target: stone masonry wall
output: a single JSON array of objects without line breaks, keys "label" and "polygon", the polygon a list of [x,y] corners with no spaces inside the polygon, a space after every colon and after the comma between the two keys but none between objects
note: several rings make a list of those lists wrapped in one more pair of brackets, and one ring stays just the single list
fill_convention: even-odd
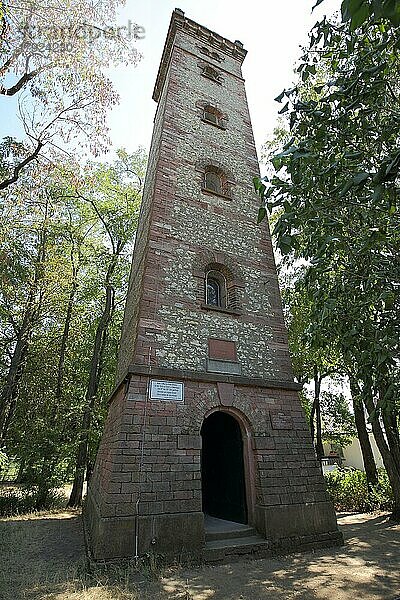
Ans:
[{"label": "stone masonry wall", "polygon": [[[158,146],[158,160],[150,162],[148,181],[154,183],[151,209],[149,205],[150,192],[146,190],[144,211],[149,218],[152,209],[152,220],[149,232],[145,270],[141,280],[139,271],[143,264],[140,260],[144,246],[144,235],[139,235],[136,245],[132,283],[137,292],[131,291],[122,339],[119,370],[120,377],[129,363],[148,364],[169,368],[183,368],[203,372],[206,368],[208,336],[235,341],[243,375],[268,379],[291,380],[292,374],[269,230],[266,222],[259,227],[256,223],[258,201],[252,186],[252,176],[259,174],[256,154],[239,60],[225,54],[223,62],[212,65],[221,73],[222,86],[201,75],[201,67],[207,62],[201,53],[196,39],[183,30],[178,29],[162,97],[163,109],[159,109],[157,118],[163,117],[163,128],[160,133],[156,122],[154,147]],[[204,310],[204,282],[193,276],[193,270],[200,253],[211,250],[230,261],[236,274],[240,273],[245,286],[240,292],[240,315],[233,316]],[[217,164],[234,178],[231,200],[201,191],[204,167],[208,163]],[[198,105],[207,101],[220,108],[225,115],[226,129],[222,130],[202,121]],[[145,223],[142,231],[148,231],[148,220],[142,219]],[[139,290],[142,283],[143,287],[139,304]]]},{"label": "stone masonry wall", "polygon": [[[115,549],[121,547],[132,550],[135,512],[138,504],[140,519],[152,519],[140,535],[140,554],[149,551],[166,552],[171,541],[163,535],[166,521],[179,515],[199,515],[202,510],[201,485],[201,427],[205,416],[215,409],[230,412],[244,425],[243,436],[251,449],[245,465],[246,472],[251,474],[247,482],[248,505],[250,522],[269,539],[279,539],[299,534],[301,528],[309,535],[336,530],[335,517],[328,500],[320,470],[315,458],[306,421],[294,392],[281,390],[238,385],[233,386],[230,394],[221,402],[216,383],[189,381],[185,382],[185,403],[146,401],[147,377],[133,376],[127,393],[120,393],[113,401],[107,426],[108,434],[103,438],[90,486],[89,501],[96,507],[91,511],[111,527],[122,527],[120,536],[115,533],[102,543],[100,556],[111,557],[119,554]],[[277,525],[272,516],[283,508],[294,511],[289,518]],[[325,515],[319,524],[317,514]],[[140,453],[143,439],[143,459]],[[112,427],[111,422],[117,423],[117,427]]]},{"label": "stone masonry wall", "polygon": [[160,151],[160,145],[168,86],[168,74],[166,83],[156,111],[152,139],[147,168],[137,232],[135,241],[132,266],[130,276],[122,329],[116,378],[117,383],[123,378],[133,357],[133,349],[136,341],[140,302],[149,232],[150,222],[153,207],[152,203]]}]

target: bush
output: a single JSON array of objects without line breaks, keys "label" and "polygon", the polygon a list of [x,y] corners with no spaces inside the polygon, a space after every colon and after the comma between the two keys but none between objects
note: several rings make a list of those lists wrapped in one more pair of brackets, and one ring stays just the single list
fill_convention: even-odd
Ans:
[{"label": "bush", "polygon": [[39,503],[39,490],[35,488],[18,488],[9,486],[2,489],[0,487],[0,517],[10,517],[35,512],[41,510],[49,510],[59,508],[65,506],[65,496],[54,490],[49,491],[44,501],[42,495]]},{"label": "bush", "polygon": [[384,468],[378,469],[378,484],[368,491],[368,487],[365,472],[356,469],[346,468],[341,468],[325,474],[325,478],[328,493],[335,506],[336,510],[343,511],[368,512],[375,510],[391,510],[393,506],[393,496],[387,474]]}]

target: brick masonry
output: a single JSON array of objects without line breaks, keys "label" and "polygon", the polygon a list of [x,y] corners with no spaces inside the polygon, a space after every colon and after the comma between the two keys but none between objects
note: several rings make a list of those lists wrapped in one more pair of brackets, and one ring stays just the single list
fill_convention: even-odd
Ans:
[{"label": "brick masonry", "polygon": [[[268,539],[287,544],[287,540],[322,536],[331,541],[339,541],[335,516],[327,495],[294,384],[268,223],[255,224],[258,206],[251,179],[259,173],[241,66],[246,53],[241,44],[231,42],[198,25],[176,10],[173,14],[153,97],[158,103],[122,332],[116,390],[112,399],[90,486],[86,514],[94,557],[110,558],[148,552],[201,554],[204,543],[201,468],[201,427],[206,417],[217,409],[230,413],[239,423],[242,431],[249,521]],[[209,265],[220,268],[226,278],[230,302],[224,311],[205,305],[205,272]],[[184,382],[184,402],[152,401],[148,398],[149,379],[153,377]],[[210,165],[223,171],[229,184],[229,197],[203,190],[204,168]],[[216,127],[202,119],[204,105],[216,106],[223,116],[223,127]],[[220,78],[217,83],[202,74],[205,65],[213,66]],[[218,374],[211,374],[210,352],[221,361]]]}]

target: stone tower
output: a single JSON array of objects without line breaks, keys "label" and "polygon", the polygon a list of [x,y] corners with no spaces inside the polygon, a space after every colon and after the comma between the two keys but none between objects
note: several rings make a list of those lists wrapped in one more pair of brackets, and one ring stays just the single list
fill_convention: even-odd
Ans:
[{"label": "stone tower", "polygon": [[157,109],[122,333],[116,391],[111,398],[109,412],[88,492],[86,515],[92,552],[96,559],[140,555],[152,549],[157,553],[205,555],[208,528],[229,522],[226,527],[242,529],[265,551],[341,543],[334,512],[327,497],[320,467],[317,462],[293,378],[268,223],[256,224],[258,202],[251,180],[259,171],[241,68],[246,52],[239,41],[231,42],[189,19],[178,9],[173,12],[153,94]]}]

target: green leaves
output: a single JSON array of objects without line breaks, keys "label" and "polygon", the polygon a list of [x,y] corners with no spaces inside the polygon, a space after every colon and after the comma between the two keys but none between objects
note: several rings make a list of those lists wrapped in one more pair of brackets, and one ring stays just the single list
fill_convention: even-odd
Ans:
[{"label": "green leaves", "polygon": [[27,177],[25,171],[14,188],[14,194],[6,197],[0,215],[0,380],[3,385],[11,369],[10,360],[18,361],[17,336],[29,316],[30,328],[25,338],[26,356],[17,365],[20,378],[7,443],[11,455],[24,460],[30,471],[25,474],[31,482],[58,486],[70,476],[77,443],[82,432],[81,418],[84,407],[94,343],[98,324],[103,321],[106,291],[112,289],[111,296],[116,310],[109,308],[110,319],[102,337],[101,363],[96,372],[99,378],[93,425],[90,431],[91,455],[95,450],[103,421],[107,398],[113,386],[122,317],[130,265],[128,247],[135,235],[146,158],[142,149],[132,154],[121,151],[114,163],[90,163],[84,168],[76,164],[60,164],[44,178],[40,166]]},{"label": "green leaves", "polygon": [[400,23],[400,4],[398,0],[343,0],[341,7],[342,18],[344,22],[350,21],[350,30],[354,31],[365,23],[371,16],[376,21],[388,20],[392,27],[397,27]]},{"label": "green leaves", "polygon": [[257,224],[259,224],[263,221],[266,216],[266,208],[263,206],[262,205],[259,209],[257,219]]},{"label": "green leaves", "polygon": [[320,5],[324,0],[317,0],[315,4],[312,8],[312,11],[314,11],[314,9]]},{"label": "green leaves", "polygon": [[282,235],[279,239],[279,248],[284,255],[289,253],[291,252],[293,248],[293,244],[294,240],[293,236],[289,235],[285,234],[287,235]]},{"label": "green leaves", "polygon": [[370,15],[370,9],[369,4],[367,0],[344,0],[341,5],[341,9],[343,21],[347,21],[350,20],[350,28],[352,32],[359,27],[367,20]]},{"label": "green leaves", "polygon": [[281,92],[274,100],[277,102],[281,103],[282,100],[285,95],[285,91]]},{"label": "green leaves", "polygon": [[[306,294],[308,306],[301,314],[303,329],[302,337],[310,353],[327,348],[340,353],[343,364],[357,373],[376,402],[390,390],[390,402],[385,400],[388,411],[393,411],[393,385],[399,397],[400,331],[400,219],[397,207],[400,177],[400,152],[398,144],[399,119],[397,115],[399,58],[396,41],[386,22],[374,23],[376,8],[370,1],[343,2],[344,23],[329,23],[326,19],[317,24],[311,34],[310,49],[304,52],[299,69],[299,81],[293,89],[277,98],[281,101],[285,95],[289,104],[286,115],[289,143],[269,144],[278,149],[270,159],[275,175],[270,177],[268,189],[264,190],[262,206],[271,211],[274,223],[273,236],[282,255],[282,265],[290,267],[289,272],[296,271],[296,280],[290,284],[296,292]],[[301,275],[297,274],[299,264],[303,266]],[[296,352],[301,353],[299,341]]]},{"label": "green leaves", "polygon": [[361,173],[356,173],[354,176],[347,180],[347,181],[342,188],[340,192],[340,196],[344,196],[351,188],[355,186],[359,186],[366,182],[370,177],[370,174],[365,172],[359,172]]},{"label": "green leaves", "polygon": [[264,181],[267,181],[267,178],[262,179],[258,177],[253,177],[253,182],[254,188],[257,194],[259,194],[261,198],[263,198],[266,188]]}]

